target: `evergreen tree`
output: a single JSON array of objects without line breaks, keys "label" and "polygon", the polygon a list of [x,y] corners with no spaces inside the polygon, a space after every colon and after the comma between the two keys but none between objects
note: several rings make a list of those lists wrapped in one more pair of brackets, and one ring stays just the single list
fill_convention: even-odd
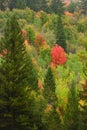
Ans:
[{"label": "evergreen tree", "polygon": [[4,5],[3,4],[4,0],[0,0],[0,10],[4,10]]},{"label": "evergreen tree", "polygon": [[67,9],[70,13],[74,13],[76,9],[79,5],[79,2],[73,2],[72,0],[70,4],[67,8]]},{"label": "evergreen tree", "polygon": [[55,93],[55,81],[53,73],[51,67],[49,67],[46,74],[44,81],[44,93],[43,93],[45,98],[46,98],[49,104],[53,104],[56,99],[57,99]]},{"label": "evergreen tree", "polygon": [[72,82],[69,89],[68,95],[68,99],[65,112],[64,123],[64,130],[79,130],[80,126],[78,125],[80,124],[79,121],[80,120],[79,117],[78,100],[77,98],[76,89],[75,83],[73,80]]},{"label": "evergreen tree", "polygon": [[66,39],[64,30],[62,20],[62,18],[60,14],[57,18],[57,22],[55,28],[56,26],[55,31],[56,39],[56,43],[62,47],[62,49],[63,47],[66,52],[67,50]]},{"label": "evergreen tree", "polygon": [[45,128],[47,129],[45,130],[60,130],[61,126],[61,122],[59,114],[56,109],[52,108],[52,109],[45,113],[44,116],[43,120]]},{"label": "evergreen tree", "polygon": [[47,11],[48,10],[47,1],[45,0],[27,0],[27,4],[29,8],[30,7],[32,10],[37,11],[44,10],[42,11]]},{"label": "evergreen tree", "polygon": [[58,106],[57,102],[57,98],[55,92],[55,81],[53,73],[51,68],[49,67],[46,74],[44,82],[44,90],[43,95],[44,93],[44,98],[45,98],[47,102],[47,106],[45,112],[43,116],[45,118],[43,118],[45,126],[47,130],[60,130],[60,124],[61,122],[59,114],[57,111]]},{"label": "evergreen tree", "polygon": [[0,10],[6,10],[4,9],[8,8],[9,4],[9,0],[0,0]]},{"label": "evergreen tree", "polygon": [[15,8],[22,9],[24,9],[26,6],[26,0],[16,0]]},{"label": "evergreen tree", "polygon": [[10,0],[9,3],[9,7],[12,11],[13,8],[24,9],[26,6],[26,0]]},{"label": "evergreen tree", "polygon": [[4,43],[4,47],[7,53],[3,56],[4,62],[2,66],[0,66],[0,129],[3,130],[28,130],[30,129],[29,125],[29,109],[27,106],[27,99],[26,92],[27,80],[27,76],[28,74],[26,68],[26,52],[24,42],[24,40],[21,33],[21,30],[15,17],[16,16],[12,16],[11,19],[8,20],[5,30],[3,42]]},{"label": "evergreen tree", "polygon": [[81,0],[80,5],[81,9],[83,14],[87,14],[87,0]]},{"label": "evergreen tree", "polygon": [[14,0],[10,0],[9,5],[10,10],[13,10],[11,9],[15,8],[16,4],[16,1]]},{"label": "evergreen tree", "polygon": [[80,100],[84,103],[80,104],[81,109],[80,107],[80,112],[82,120],[82,125],[84,130],[86,130],[87,128],[87,70],[86,68],[84,72],[85,72],[86,79],[84,84],[83,85],[82,89],[79,93],[79,100]]},{"label": "evergreen tree", "polygon": [[35,66],[32,61],[30,54],[27,55],[27,59],[26,63],[27,61],[27,66],[26,66],[28,74],[28,86],[29,86],[31,90],[33,90],[37,92],[39,91],[38,84],[38,76]]},{"label": "evergreen tree", "polygon": [[64,2],[63,4],[62,0],[52,0],[50,7],[51,8],[51,12],[53,12],[57,14],[63,14],[65,9],[64,6]]}]

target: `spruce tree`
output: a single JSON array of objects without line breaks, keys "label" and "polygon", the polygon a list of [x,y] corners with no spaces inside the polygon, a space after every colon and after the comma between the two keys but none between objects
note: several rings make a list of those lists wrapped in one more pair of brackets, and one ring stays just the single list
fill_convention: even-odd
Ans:
[{"label": "spruce tree", "polygon": [[29,6],[32,10],[37,11],[44,10],[42,11],[47,11],[48,9],[47,1],[45,0],[27,0],[27,2],[28,8]]},{"label": "spruce tree", "polygon": [[49,67],[46,74],[44,81],[44,93],[43,93],[45,98],[46,98],[49,104],[53,104],[56,99],[57,99],[55,93],[55,81],[53,73],[51,67]]},{"label": "spruce tree", "polygon": [[4,62],[0,67],[0,129],[3,130],[26,130],[30,129],[29,125],[29,109],[27,106],[27,99],[26,92],[27,80],[27,73],[28,75],[26,68],[26,51],[24,43],[24,40],[21,33],[21,30],[15,16],[12,16],[8,21],[5,29],[3,41],[5,51],[6,49],[8,53],[3,56]]},{"label": "spruce tree", "polygon": [[0,10],[6,10],[4,9],[8,8],[9,4],[9,0],[0,0]]},{"label": "spruce tree", "polygon": [[5,9],[3,4],[4,2],[4,0],[0,0],[0,10],[4,10]]},{"label": "spruce tree", "polygon": [[26,65],[28,76],[27,75],[28,79],[28,85],[30,88],[30,90],[35,90],[33,91],[39,92],[38,83],[38,75],[35,65],[34,65],[31,57],[29,53],[27,55],[27,62],[26,60],[27,64],[27,67]]},{"label": "spruce tree", "polygon": [[12,11],[13,8],[24,9],[26,6],[26,0],[10,0],[9,3],[9,7]]},{"label": "spruce tree", "polygon": [[[60,130],[60,126],[61,122],[59,113],[57,111],[58,105],[57,98],[55,92],[55,88],[56,86],[54,77],[53,72],[51,68],[52,67],[49,67],[46,74],[44,81],[44,90],[43,94],[45,99],[47,103],[47,105],[46,110],[49,112],[44,113],[43,117],[45,118],[43,118],[45,126],[47,130],[57,130],[55,129]],[[50,106],[51,108],[50,109],[52,110],[49,110],[49,108]]]},{"label": "spruce tree", "polygon": [[16,2],[15,7],[15,8],[22,9],[24,9],[26,6],[26,0],[16,0],[15,4]]},{"label": "spruce tree", "polygon": [[59,15],[60,13],[61,15],[64,14],[64,9],[65,11],[64,4],[62,1],[63,0],[52,0],[50,7],[51,9],[52,14],[54,11],[54,13]]},{"label": "spruce tree", "polygon": [[55,28],[56,42],[56,43],[62,47],[62,49],[63,47],[66,52],[67,50],[66,39],[63,25],[62,20],[62,16],[60,14],[57,18],[57,22]]},{"label": "spruce tree", "polygon": [[65,114],[64,121],[64,130],[79,130],[80,126],[78,125],[80,124],[79,121],[80,121],[79,116],[78,101],[77,95],[76,92],[76,86],[74,85],[76,85],[74,81],[73,80],[70,86],[69,85],[70,89],[69,87],[68,98],[68,100],[66,106]]},{"label": "spruce tree", "polygon": [[82,90],[80,90],[79,95],[79,101],[82,101],[82,105],[80,102],[80,113],[82,120],[82,125],[84,130],[86,130],[87,128],[87,68],[85,68],[84,72],[86,77],[85,82],[82,86]]},{"label": "spruce tree", "polygon": [[83,14],[87,14],[87,0],[81,0],[80,3],[81,10]]}]

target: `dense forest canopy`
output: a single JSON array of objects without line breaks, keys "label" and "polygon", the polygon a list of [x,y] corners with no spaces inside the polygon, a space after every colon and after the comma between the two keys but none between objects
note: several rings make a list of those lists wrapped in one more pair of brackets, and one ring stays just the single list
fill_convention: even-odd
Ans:
[{"label": "dense forest canopy", "polygon": [[87,130],[87,9],[87,0],[24,0],[0,0],[0,130]]}]

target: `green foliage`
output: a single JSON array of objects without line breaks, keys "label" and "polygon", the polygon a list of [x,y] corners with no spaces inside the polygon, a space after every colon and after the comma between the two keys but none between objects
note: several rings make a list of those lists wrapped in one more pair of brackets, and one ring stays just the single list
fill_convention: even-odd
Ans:
[{"label": "green foliage", "polygon": [[29,89],[34,90],[37,92],[39,91],[38,86],[38,74],[36,70],[35,66],[32,61],[30,54],[28,52],[27,56],[26,61],[27,59],[26,63],[27,61],[27,67],[26,65],[28,76],[27,75],[28,83],[27,85],[31,88]]},{"label": "green foliage", "polygon": [[62,47],[63,47],[65,51],[67,51],[66,40],[65,34],[62,22],[62,17],[59,15],[57,19],[57,23],[55,31],[56,39],[56,43]]},{"label": "green foliage", "polygon": [[29,41],[31,45],[34,43],[35,37],[35,32],[30,26],[27,30],[27,34]]},{"label": "green foliage", "polygon": [[35,11],[41,11],[39,10],[47,11],[48,9],[47,3],[46,0],[41,0],[43,1],[39,0],[35,1],[37,0],[27,0],[27,3],[28,7]]},{"label": "green foliage", "polygon": [[54,77],[52,69],[49,67],[46,74],[44,81],[44,88],[43,92],[44,98],[45,98],[47,102],[47,106],[45,110],[44,116],[43,117],[43,121],[47,130],[51,130],[56,129],[60,130],[60,125],[61,123],[60,116],[57,110],[58,109],[57,98],[55,92],[55,88],[56,86]]},{"label": "green foliage", "polygon": [[42,95],[41,96],[40,92],[38,96],[37,94],[34,90],[30,91],[28,88],[28,97],[29,105],[28,103],[29,106],[27,107],[31,108],[30,111],[31,114],[30,121],[31,130],[41,130],[39,129],[44,130],[45,130],[45,128],[44,124],[42,120],[44,113],[45,108],[46,106],[46,102]]},{"label": "green foliage", "polygon": [[84,130],[85,129],[87,128],[87,64],[84,68],[84,71],[83,69],[85,76],[85,81],[82,85],[82,88],[79,92],[79,96],[80,108],[80,112],[82,120],[82,125]]},{"label": "green foliage", "polygon": [[63,4],[62,0],[55,0],[57,1],[52,0],[50,8],[51,8],[51,12],[53,13],[53,12],[57,14],[63,14],[65,9],[64,8],[64,2]]},{"label": "green foliage", "polygon": [[81,5],[81,11],[83,14],[87,14],[87,0],[81,0],[80,5],[81,3],[80,7]]},{"label": "green foliage", "polygon": [[3,42],[4,48],[7,49],[7,54],[2,58],[5,58],[5,61],[1,67],[0,65],[0,129],[4,130],[5,129],[12,129],[10,130],[19,129],[29,129],[29,117],[28,112],[29,114],[29,110],[27,107],[27,100],[25,90],[27,83],[27,72],[25,69],[26,64],[25,60],[26,56],[26,52],[25,47],[23,43],[24,41],[21,34],[21,30],[15,17],[16,16],[12,16],[11,19],[8,20],[7,23],[5,30]]},{"label": "green foliage", "polygon": [[[44,96],[47,100],[49,104],[53,104],[54,102],[55,100],[56,102],[55,88],[55,81],[53,73],[51,68],[49,67],[46,74],[44,81],[44,93],[43,91]],[[48,93],[49,93],[49,94],[48,95]]]},{"label": "green foliage", "polygon": [[41,12],[41,16],[40,17],[42,26],[47,22],[48,18],[47,19],[47,14],[45,12]]},{"label": "green foliage", "polygon": [[[0,0],[0,9],[5,11],[0,11],[0,39],[0,55],[1,53],[0,60],[0,126],[1,130],[20,130],[18,129],[27,130],[58,130],[62,129],[71,130],[74,126],[78,124],[75,129],[82,130],[86,129],[87,105],[85,93],[86,93],[86,87],[81,88],[81,83],[83,83],[83,79],[87,77],[87,67],[86,63],[87,55],[87,19],[86,15],[79,14],[77,8],[74,13],[70,16],[62,15],[64,12],[63,8],[63,4],[59,4],[59,1],[50,0],[46,1],[47,6],[45,6],[45,1],[41,0],[36,1],[32,0]],[[50,50],[51,50],[55,43],[57,43],[64,48],[68,52],[67,57],[67,62],[62,66],[54,67],[56,66],[51,66],[52,68],[48,67],[51,60],[50,54]],[[31,44],[24,45],[24,40],[22,36],[21,29],[28,30],[27,31],[29,43],[35,43],[35,35],[41,34],[42,39],[37,39],[37,44],[39,52],[35,47]],[[80,94],[80,116],[78,121],[78,112],[77,105],[78,107],[77,98],[77,94],[80,88],[81,89]],[[69,10],[73,12],[75,8],[77,3],[70,3]],[[6,25],[6,22],[9,17],[15,13],[18,21],[17,23],[14,17],[13,20],[9,19]],[[52,12],[48,14],[42,11],[36,12],[28,8],[28,7],[33,6],[30,8],[37,10],[43,10]],[[63,120],[64,118],[65,127],[61,128],[60,129],[61,125],[60,116],[63,124]],[[40,91],[38,87],[39,85],[39,80],[41,80],[40,84],[42,88]],[[52,6],[51,10],[44,8],[48,6]],[[25,1],[27,1],[27,8]],[[10,10],[5,8],[9,7]],[[18,9],[14,9],[15,6]],[[87,12],[85,9],[85,14]],[[5,27],[5,32],[3,31]],[[41,40],[39,45],[39,40]],[[79,123],[82,125],[80,127]],[[19,28],[19,24],[21,28]],[[25,38],[27,38],[27,34]],[[74,115],[76,118],[75,120]]]},{"label": "green foliage", "polygon": [[70,86],[67,87],[69,87],[68,100],[66,106],[65,114],[64,121],[64,130],[78,130],[79,126],[79,116],[78,101],[76,91],[76,85],[75,87],[76,84],[73,80]]},{"label": "green foliage", "polygon": [[[71,53],[76,53],[76,51],[78,46],[78,32],[76,26],[73,26],[71,23],[68,22],[71,22],[70,19],[64,19],[67,22],[67,25],[65,25],[64,30],[65,31],[65,36],[66,36],[67,50],[68,53],[71,52]],[[69,20],[69,21],[68,20]],[[66,24],[66,23],[65,24]]]},{"label": "green foliage", "polygon": [[[81,76],[82,71],[83,73],[83,68],[82,64],[79,60],[78,56],[75,55],[75,54],[71,54],[70,53],[69,58],[67,61],[66,65],[70,72],[71,72],[71,71],[75,73],[79,73]],[[79,66],[79,67],[78,68],[78,66]]]},{"label": "green foliage", "polygon": [[77,27],[78,31],[79,32],[85,33],[87,29],[87,25],[86,27],[87,23],[87,18],[85,17],[86,18],[82,18],[78,21],[77,25],[78,29]]},{"label": "green foliage", "polygon": [[40,51],[39,58],[38,56],[38,61],[39,65],[43,68],[47,68],[51,61],[50,49],[49,48],[45,49],[41,48]]},{"label": "green foliage", "polygon": [[59,102],[59,106],[63,108],[64,111],[65,109],[65,108],[67,100],[67,96],[69,89],[69,87],[67,87],[67,84],[71,84],[72,80],[76,82],[78,87],[76,88],[79,89],[80,83],[80,82],[83,78],[84,74],[83,73],[83,65],[79,59],[78,56],[74,55],[75,54],[70,54],[68,58],[65,66],[58,66],[56,72],[56,76],[55,74],[56,78],[56,94]]},{"label": "green foliage", "polygon": [[79,3],[77,2],[73,2],[71,1],[70,5],[68,7],[68,11],[72,13],[74,13],[76,9],[77,8]]},{"label": "green foliage", "polygon": [[23,1],[19,0],[16,0],[15,3],[14,9],[15,8],[24,9],[26,6],[26,0],[21,0]]},{"label": "green foliage", "polygon": [[60,126],[61,122],[59,114],[56,109],[52,108],[52,110],[49,110],[47,113],[46,111],[43,117],[43,123],[45,124],[46,130],[55,130],[53,129],[57,130],[55,129],[60,130]]},{"label": "green foliage", "polygon": [[9,0],[0,0],[0,10],[6,10],[4,9],[8,8],[9,4]]}]

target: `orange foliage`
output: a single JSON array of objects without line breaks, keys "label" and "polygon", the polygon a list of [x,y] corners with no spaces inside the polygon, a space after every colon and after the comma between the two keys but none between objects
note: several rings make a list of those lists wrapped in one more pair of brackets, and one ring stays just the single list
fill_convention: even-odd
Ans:
[{"label": "orange foliage", "polygon": [[40,18],[41,15],[40,12],[37,12],[36,14],[36,18]]},{"label": "orange foliage", "polygon": [[0,57],[2,57],[7,54],[7,49],[5,49],[0,53]]},{"label": "orange foliage", "polygon": [[27,40],[25,40],[24,43],[26,46],[27,48],[29,45],[29,41]]},{"label": "orange foliage", "polygon": [[21,31],[22,33],[22,35],[25,39],[27,36],[27,31],[23,29]]},{"label": "orange foliage", "polygon": [[73,14],[67,11],[63,13],[67,16],[71,16],[69,17],[73,16]]},{"label": "orange foliage", "polygon": [[67,8],[70,4],[70,0],[65,0],[64,3]]},{"label": "orange foliage", "polygon": [[43,90],[43,85],[40,79],[38,81],[38,86],[41,91]]}]

